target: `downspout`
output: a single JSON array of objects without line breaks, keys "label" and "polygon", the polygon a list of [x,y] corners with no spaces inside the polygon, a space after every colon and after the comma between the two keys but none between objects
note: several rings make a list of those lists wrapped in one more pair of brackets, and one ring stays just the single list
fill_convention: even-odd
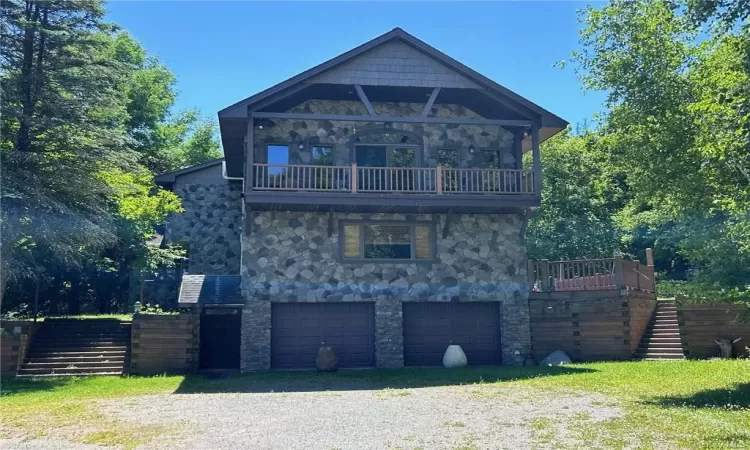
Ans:
[{"label": "downspout", "polygon": [[242,180],[244,186],[244,177],[231,177],[227,175],[226,162],[227,161],[222,161],[222,177],[227,180]]}]

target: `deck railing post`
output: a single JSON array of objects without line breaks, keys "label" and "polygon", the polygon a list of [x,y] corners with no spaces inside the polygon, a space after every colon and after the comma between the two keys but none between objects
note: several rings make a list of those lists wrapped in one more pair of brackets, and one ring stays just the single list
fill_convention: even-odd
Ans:
[{"label": "deck railing post", "polygon": [[351,191],[353,193],[357,193],[358,183],[357,177],[358,173],[357,164],[353,163],[351,166]]},{"label": "deck railing post", "polygon": [[646,265],[650,267],[654,267],[654,262],[653,251],[651,248],[647,248],[646,251]]},{"label": "deck railing post", "polygon": [[443,192],[443,169],[442,165],[437,165],[436,172],[436,190],[438,194],[442,194]]},{"label": "deck railing post", "polygon": [[615,283],[618,289],[624,289],[623,276],[622,260],[622,256],[619,255],[615,256],[614,267]]},{"label": "deck railing post", "polygon": [[549,263],[549,260],[543,258],[540,262],[540,270],[541,284],[541,288],[543,292],[550,291]]}]

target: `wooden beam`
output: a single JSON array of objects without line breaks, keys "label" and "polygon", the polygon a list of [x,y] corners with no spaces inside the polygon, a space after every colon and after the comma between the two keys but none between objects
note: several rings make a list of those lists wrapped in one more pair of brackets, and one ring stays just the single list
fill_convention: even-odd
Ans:
[{"label": "wooden beam", "polygon": [[541,167],[540,144],[538,120],[535,120],[531,127],[532,149],[533,163],[534,191],[535,195],[541,197],[542,189],[542,176]]},{"label": "wooden beam", "polygon": [[354,87],[358,96],[364,105],[367,111],[370,116],[377,116],[376,112],[375,112],[373,107],[365,93],[360,85],[355,84]]},{"label": "wooden beam", "polygon": [[378,116],[352,115],[321,114],[309,113],[289,113],[261,112],[253,112],[254,118],[277,119],[314,120],[349,121],[362,122],[384,122],[407,123],[421,123],[471,125],[479,125],[522,126],[532,126],[532,120],[511,120],[489,119],[452,118],[414,117]]},{"label": "wooden beam", "polygon": [[441,89],[440,87],[435,87],[432,92],[422,112],[421,117],[427,117],[432,108]]},{"label": "wooden beam", "polygon": [[312,84],[308,82],[303,82],[296,85],[291,88],[266,98],[253,105],[252,108],[256,111],[271,105],[288,97],[310,86]]},{"label": "wooden beam", "polygon": [[248,115],[246,136],[245,149],[245,173],[243,190],[246,196],[252,191],[253,183],[254,153],[254,117],[252,112],[249,112]]}]

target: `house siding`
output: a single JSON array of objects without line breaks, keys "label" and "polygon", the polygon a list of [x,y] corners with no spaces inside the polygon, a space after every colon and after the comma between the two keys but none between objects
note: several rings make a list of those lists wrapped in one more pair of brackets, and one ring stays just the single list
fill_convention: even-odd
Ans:
[{"label": "house siding", "polygon": [[[256,212],[252,220],[252,229],[242,237],[242,273],[243,293],[250,316],[243,320],[243,348],[241,366],[243,371],[268,369],[270,348],[270,308],[261,304],[275,302],[375,302],[377,365],[381,367],[399,367],[403,365],[403,337],[401,303],[407,301],[500,301],[503,363],[508,364],[522,364],[529,355],[530,343],[528,316],[528,284],[526,270],[526,250],[521,240],[523,219],[518,215],[462,215],[453,217],[448,227],[447,237],[442,238],[442,231],[448,219],[448,215],[362,214],[333,213],[333,227],[329,229],[329,215],[319,213],[286,212]],[[403,220],[435,221],[436,227],[436,258],[434,262],[380,263],[358,263],[344,262],[339,259],[339,245],[338,220]]]},{"label": "house siding", "polygon": [[310,81],[316,83],[349,84],[388,86],[446,87],[451,88],[480,88],[477,84],[469,79],[405,43],[397,41],[392,41],[376,47],[349,61],[319,75]]},{"label": "house siding", "polygon": [[172,188],[173,192],[181,199],[184,211],[171,215],[167,223],[166,240],[170,243],[179,243],[188,248],[188,272],[192,274],[221,275],[240,274],[241,245],[240,240],[242,217],[242,184],[232,183],[222,177],[222,168],[220,164],[205,169],[178,176]]}]

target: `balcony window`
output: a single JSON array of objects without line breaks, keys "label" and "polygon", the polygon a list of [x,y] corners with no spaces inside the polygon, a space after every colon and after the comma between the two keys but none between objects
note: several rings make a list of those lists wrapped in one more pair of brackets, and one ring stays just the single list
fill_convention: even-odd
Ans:
[{"label": "balcony window", "polygon": [[281,165],[289,165],[289,146],[282,144],[269,144],[267,147],[267,163],[269,164],[268,175],[281,175],[285,168],[278,166]]},{"label": "balcony window", "polygon": [[428,260],[433,258],[434,229],[433,224],[426,222],[407,223],[375,222],[361,223],[351,222],[343,224],[342,255],[344,260],[386,260],[401,261]]},{"label": "balcony window", "polygon": [[333,147],[329,146],[312,146],[311,151],[312,154],[311,159],[311,164],[314,165],[329,166],[334,165]]}]

